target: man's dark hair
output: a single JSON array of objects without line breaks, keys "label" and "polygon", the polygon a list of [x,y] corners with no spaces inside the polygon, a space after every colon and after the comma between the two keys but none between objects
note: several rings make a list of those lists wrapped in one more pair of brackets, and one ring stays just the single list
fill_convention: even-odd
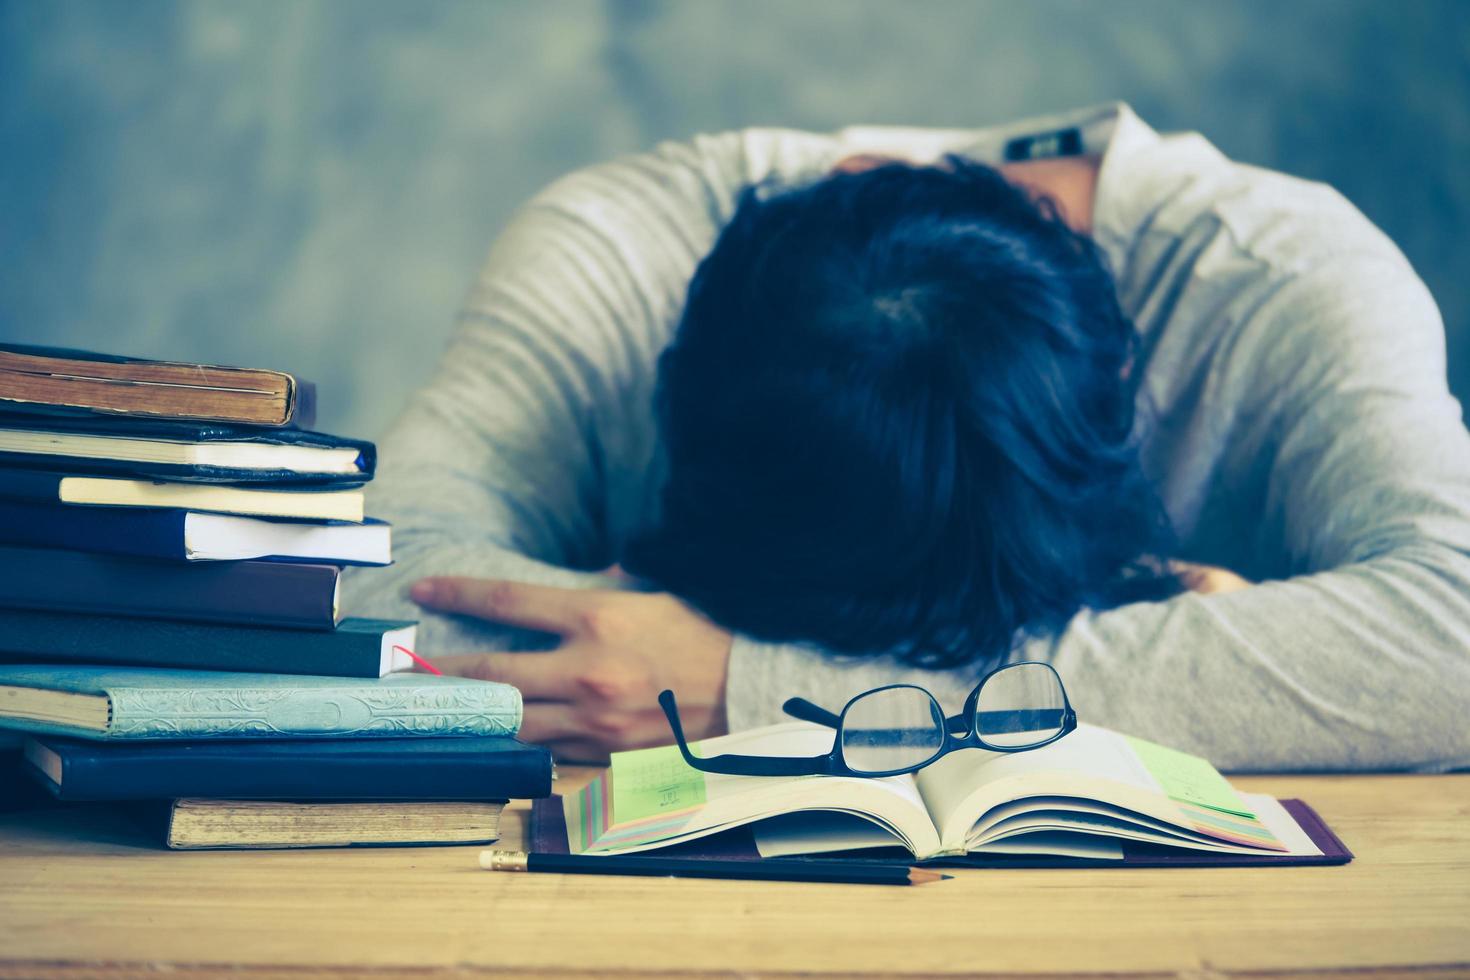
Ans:
[{"label": "man's dark hair", "polygon": [[892,164],[769,195],[750,188],[694,277],[676,338],[660,360],[657,411],[669,465],[657,526],[632,543],[624,561],[629,570],[690,601],[719,624],[762,640],[811,642],[847,654],[894,653],[925,667],[997,661],[1022,637],[1056,631],[1082,607],[1104,608],[1179,591],[1153,560],[1169,548],[1167,520],[1139,465],[1135,437],[1136,381],[1129,380],[1136,333],[1117,302],[1112,278],[1092,241],[1066,227],[1049,200],[1028,195],[986,166],[952,157],[937,167]]}]

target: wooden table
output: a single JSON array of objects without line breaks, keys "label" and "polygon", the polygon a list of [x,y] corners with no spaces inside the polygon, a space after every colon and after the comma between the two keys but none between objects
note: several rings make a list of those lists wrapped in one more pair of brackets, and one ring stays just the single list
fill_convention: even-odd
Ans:
[{"label": "wooden table", "polygon": [[[420,978],[540,973],[563,977],[657,976],[747,977],[792,975],[1117,974],[1206,978],[1307,973],[1329,976],[1470,976],[1470,775],[1238,778],[1241,788],[1307,799],[1358,855],[1349,867],[1128,870],[969,870],[948,882],[914,888],[485,873],[476,868],[477,847],[265,852],[167,852],[109,808],[40,809],[0,815],[0,978],[107,976],[183,980],[227,970],[241,980],[353,976]],[[526,813],[507,812],[504,843],[521,841]],[[562,793],[581,785],[589,770],[563,771]]]}]

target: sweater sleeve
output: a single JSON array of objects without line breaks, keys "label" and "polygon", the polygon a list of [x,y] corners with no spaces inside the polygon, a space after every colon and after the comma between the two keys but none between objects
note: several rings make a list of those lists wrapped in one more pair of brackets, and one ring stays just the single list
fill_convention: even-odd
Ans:
[{"label": "sweater sleeve", "polygon": [[351,569],[346,579],[348,607],[354,612],[421,620],[417,644],[422,654],[535,646],[537,637],[423,610],[407,598],[407,587],[428,575],[465,575],[572,587],[599,585],[599,576],[582,570],[597,567],[605,533],[598,520],[607,491],[594,409],[600,393],[589,367],[594,357],[620,361],[615,311],[596,301],[597,279],[577,275],[598,267],[598,242],[565,213],[543,203],[531,203],[514,220],[498,242],[471,293],[450,344],[430,382],[418,391],[381,443],[379,473],[368,489],[368,513],[393,523],[394,564],[387,568]]},{"label": "sweater sleeve", "polygon": [[657,462],[652,404],[657,356],[672,335],[692,272],[732,210],[739,187],[773,173],[794,173],[830,152],[830,140],[771,130],[749,130],[701,137],[585,169],[555,182],[525,206],[499,238],[470,292],[447,350],[429,382],[418,391],[382,441],[378,477],[368,488],[368,513],[394,524],[394,565],[349,570],[343,604],[354,614],[419,619],[418,650],[424,654],[543,647],[550,639],[421,609],[406,597],[409,585],[427,575],[463,575],[571,587],[614,585],[597,571],[612,564],[627,537],[650,510]]},{"label": "sweater sleeve", "polygon": [[[1079,614],[1059,636],[1026,644],[1016,657],[1049,660],[1060,671],[1082,718],[1208,757],[1220,767],[1234,770],[1458,768],[1470,765],[1470,468],[1470,443],[1456,402],[1446,388],[1442,323],[1428,293],[1402,260],[1370,256],[1285,280],[1259,308],[1221,382],[1250,404],[1269,475],[1263,521],[1277,527],[1293,575],[1234,593],[1179,596],[1171,601]],[[739,643],[730,670],[729,715],[739,728],[775,720],[782,699],[795,693],[830,703],[857,690],[902,679],[930,686],[948,707],[956,706],[975,682],[974,671],[924,672],[888,661],[836,662],[808,649]]]},{"label": "sweater sleeve", "polygon": [[[639,496],[653,438],[649,411],[653,356],[675,304],[666,281],[679,275],[683,251],[649,215],[630,216],[620,204],[657,163],[635,157],[579,172],[554,184],[527,205],[500,236],[470,293],[450,343],[429,383],[419,390],[382,442],[380,470],[368,493],[369,512],[394,524],[394,566],[353,570],[348,581],[351,609],[420,620],[419,647],[425,654],[542,646],[548,639],[423,610],[406,598],[407,586],[428,575],[462,575],[574,587],[608,584],[595,570],[612,564],[618,525],[614,509]],[[661,265],[641,261],[618,235],[639,232],[653,245],[671,246]]]}]

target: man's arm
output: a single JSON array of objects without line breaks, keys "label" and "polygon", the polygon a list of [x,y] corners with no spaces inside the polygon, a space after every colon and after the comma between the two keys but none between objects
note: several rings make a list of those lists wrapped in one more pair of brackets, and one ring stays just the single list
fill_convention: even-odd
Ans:
[{"label": "man's arm", "polygon": [[[656,362],[677,321],[695,265],[708,250],[742,186],[774,174],[791,175],[830,157],[834,141],[816,135],[752,130],[701,137],[578,171],[546,188],[519,213],[497,242],[468,297],[454,338],[431,381],[418,392],[381,444],[379,478],[369,486],[369,513],[394,522],[395,566],[351,573],[350,608],[383,615],[420,616],[423,611],[406,598],[409,585],[427,575],[455,575],[577,587],[614,584],[606,577],[587,572],[611,565],[623,541],[646,516],[655,490],[648,469],[656,454],[652,407]],[[419,644],[432,654],[522,645],[525,636],[466,618],[424,614]]]},{"label": "man's arm", "polygon": [[[466,304],[458,330],[434,377],[414,398],[382,444],[379,478],[369,488],[369,512],[395,524],[395,565],[350,572],[345,604],[354,613],[420,619],[418,648],[448,671],[516,683],[527,699],[522,734],[579,758],[605,757],[606,745],[663,740],[668,730],[654,698],[662,684],[683,690],[692,732],[721,729],[729,635],[670,597],[617,591],[620,578],[594,572],[613,563],[623,540],[648,516],[656,489],[652,404],[656,362],[680,314],[691,273],[733,208],[735,194],[747,183],[825,165],[835,148],[830,138],[757,130],[703,137],[581,171],[550,186],[525,208],[498,241]],[[495,651],[558,648],[532,657]]]},{"label": "man's arm", "polygon": [[381,445],[381,469],[368,491],[368,512],[394,524],[394,566],[351,571],[348,596],[351,609],[421,620],[419,647],[426,653],[465,649],[501,649],[535,643],[533,637],[468,619],[425,614],[407,598],[408,586],[426,575],[459,575],[510,579],[571,587],[600,584],[600,577],[572,569],[597,567],[606,546],[606,530],[600,523],[609,475],[598,464],[603,445],[596,421],[597,363],[618,363],[616,312],[583,294],[595,289],[596,273],[578,277],[589,265],[589,247],[565,215],[533,202],[518,216],[496,246],[470,296],[453,339],[431,381],[416,393]]},{"label": "man's arm", "polygon": [[[1186,594],[1168,602],[1079,615],[1058,638],[1029,643],[1018,656],[1048,660],[1059,668],[1082,718],[1207,756],[1219,766],[1238,770],[1441,768],[1470,766],[1470,440],[1444,382],[1443,328],[1433,302],[1405,264],[1374,256],[1324,275],[1299,277],[1283,286],[1256,315],[1251,355],[1228,367],[1234,383],[1273,393],[1262,451],[1271,454],[1266,520],[1278,526],[1298,576],[1222,595]],[[781,700],[795,693],[833,705],[853,691],[903,679],[930,686],[949,707],[958,704],[975,680],[974,671],[926,672],[885,661],[838,663],[810,650],[736,641],[728,674],[728,714],[734,728],[777,721]]]}]

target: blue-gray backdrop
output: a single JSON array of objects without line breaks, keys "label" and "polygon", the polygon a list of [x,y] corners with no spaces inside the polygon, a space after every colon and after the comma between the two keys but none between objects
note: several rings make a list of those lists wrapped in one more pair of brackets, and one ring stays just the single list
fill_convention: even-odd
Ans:
[{"label": "blue-gray backdrop", "polygon": [[1233,157],[1333,183],[1398,241],[1437,295],[1448,324],[1452,385],[1470,397],[1470,267],[1465,260],[1470,194],[1470,0],[1254,0],[1232,3],[1135,0],[1092,2],[538,0],[531,2],[0,0],[0,339],[89,347],[136,355],[284,367],[317,379],[323,391],[322,426],[369,437],[380,432],[441,350],[456,306],[493,235],[520,201],[562,171],[672,137],[760,123],[823,129],[855,122],[969,126],[1119,97],[1159,128],[1199,128]]}]

